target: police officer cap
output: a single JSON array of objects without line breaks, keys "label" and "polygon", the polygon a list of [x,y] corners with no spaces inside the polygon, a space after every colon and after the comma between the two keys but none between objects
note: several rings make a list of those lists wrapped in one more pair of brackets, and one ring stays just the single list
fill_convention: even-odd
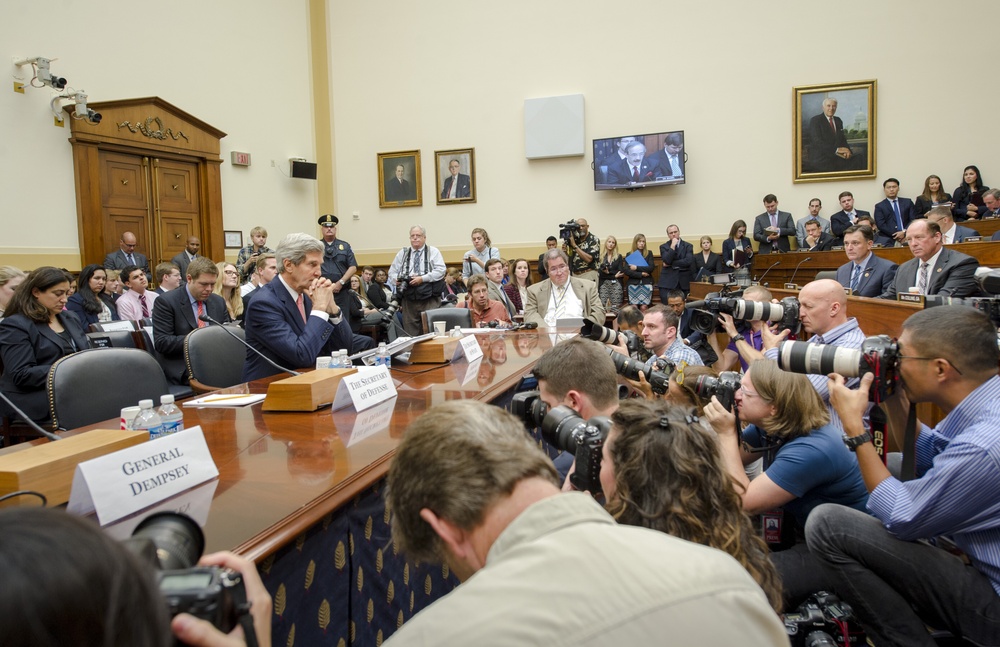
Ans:
[{"label": "police officer cap", "polygon": [[335,215],[329,214],[321,216],[318,220],[318,224],[321,226],[334,226],[339,224],[339,219]]}]

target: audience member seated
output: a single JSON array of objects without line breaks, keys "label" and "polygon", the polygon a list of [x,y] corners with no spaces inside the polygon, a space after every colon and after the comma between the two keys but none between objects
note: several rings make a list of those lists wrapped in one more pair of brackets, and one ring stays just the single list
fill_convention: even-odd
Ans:
[{"label": "audience member seated", "polygon": [[773,609],[781,612],[781,583],[769,558],[767,546],[755,530],[720,456],[715,433],[702,422],[694,410],[681,402],[659,403],[643,400],[625,400],[611,416],[613,424],[603,445],[600,478],[608,512],[621,524],[649,528],[692,542],[721,550],[732,555],[766,593]]},{"label": "audience member seated", "polygon": [[471,233],[473,248],[464,254],[461,275],[462,282],[466,282],[472,275],[485,272],[486,261],[493,259],[500,259],[500,250],[493,247],[488,234],[484,228],[474,228]]},{"label": "audience member seated", "polygon": [[527,288],[532,284],[531,280],[530,265],[526,259],[520,258],[512,262],[511,280],[503,287],[504,291],[514,308],[515,314],[523,314],[524,310],[524,305],[527,301]]},{"label": "audience member seated", "polygon": [[933,209],[927,213],[927,219],[938,224],[941,230],[942,236],[942,244],[947,245],[964,242],[968,237],[979,237],[980,233],[973,229],[956,224],[950,208],[946,206],[941,206]]},{"label": "audience member seated", "polygon": [[151,316],[153,306],[158,295],[147,289],[148,283],[144,273],[140,267],[134,266],[126,266],[122,271],[122,276],[127,289],[116,302],[119,318],[123,320],[130,320],[135,321],[145,319]]},{"label": "audience member seated", "polygon": [[693,281],[699,281],[715,274],[720,274],[725,272],[724,266],[721,257],[712,251],[713,239],[707,235],[700,238],[700,250],[694,254],[694,261],[693,270],[694,274]]},{"label": "audience member seated", "polygon": [[912,201],[906,198],[898,197],[899,187],[899,181],[894,178],[889,178],[882,183],[886,199],[876,204],[874,210],[874,217],[878,233],[876,243],[885,247],[901,245],[905,239],[906,228],[910,223],[914,216]]},{"label": "audience member seated", "polygon": [[[461,270],[453,267],[447,270],[445,276],[445,288],[441,295],[442,301],[446,301],[450,303],[456,303],[464,298],[464,296],[467,292],[467,288],[461,276]],[[384,292],[377,290],[382,293],[384,298]]]},{"label": "audience member seated", "polygon": [[[371,337],[359,348],[351,348],[355,340],[346,317],[334,301],[332,283],[321,276],[324,247],[322,241],[304,233],[294,233],[286,236],[278,245],[275,252],[279,273],[277,279],[258,289],[245,314],[246,342],[279,365],[292,370],[314,366],[317,357],[330,354],[334,350],[347,349],[349,354],[372,346]],[[270,376],[280,372],[248,348],[243,379],[249,381]]]},{"label": "audience member seated", "polygon": [[77,275],[65,268],[61,268],[70,278],[70,283],[69,287],[68,296],[72,296],[77,290],[78,285],[77,280]]},{"label": "audience member seated", "polygon": [[210,325],[199,318],[204,314],[218,322],[225,323],[230,321],[226,304],[222,297],[212,292],[219,278],[217,266],[208,258],[198,257],[191,261],[188,267],[187,281],[183,289],[174,290],[156,299],[152,310],[153,342],[167,378],[172,384],[188,384],[189,377],[184,357],[184,339],[192,330]]},{"label": "audience member seated", "polygon": [[277,274],[277,267],[274,253],[270,252],[258,255],[258,259],[249,280],[240,287],[240,294],[244,301],[244,312],[246,309],[246,297],[258,288],[270,282]]},{"label": "audience member seated", "polygon": [[[726,333],[730,337],[730,342],[721,354],[721,358],[713,367],[719,372],[735,370],[738,359],[741,371],[746,371],[750,362],[761,357],[763,343],[761,330],[765,327],[765,322],[757,320],[746,322],[741,322],[741,327],[737,327],[732,317],[728,314],[722,313],[720,319]],[[768,289],[756,284],[745,289],[742,298],[748,301],[754,301],[762,303],[770,303],[773,297]]]},{"label": "audience member seated", "polygon": [[624,260],[619,251],[616,237],[608,235],[606,239],[601,253],[598,259],[598,288],[599,296],[606,309],[619,307],[623,301],[623,291],[621,279],[624,275],[623,270]]},{"label": "audience member seated", "polygon": [[375,272],[374,280],[377,285],[381,287],[386,298],[387,303],[393,299],[395,291],[393,286],[388,283],[388,276],[387,271],[383,269],[380,269]]},{"label": "audience member seated", "polygon": [[864,410],[872,374],[866,375],[859,391],[845,390],[838,375],[830,382],[831,399],[845,423],[845,443],[851,443],[868,491],[867,513],[828,503],[815,509],[806,524],[806,536],[810,552],[822,564],[837,594],[851,606],[873,645],[931,646],[940,644],[928,636],[927,625],[946,630],[977,645],[997,644],[1000,627],[1000,479],[997,475],[997,457],[1000,453],[1000,384],[996,327],[980,312],[964,305],[922,310],[905,320],[899,342],[899,384],[885,404],[891,430],[904,429],[912,403],[929,402],[948,415],[933,429],[917,420],[914,479],[904,481],[890,474],[858,420],[858,412]]},{"label": "audience member seated", "polygon": [[152,279],[149,262],[145,255],[136,251],[137,239],[134,233],[126,231],[120,236],[119,249],[108,254],[105,259],[103,265],[106,270],[123,270],[126,266],[133,265],[142,268],[147,277],[147,281]]},{"label": "audience member seated", "polygon": [[376,272],[372,266],[363,266],[361,273],[361,284],[359,293],[367,299],[375,309],[382,310],[388,306],[385,293],[375,281]]},{"label": "audience member seated", "polygon": [[0,320],[3,319],[5,309],[16,289],[23,281],[26,277],[26,273],[12,266],[0,266]]},{"label": "audience member seated", "polygon": [[924,188],[922,194],[915,199],[914,206],[914,218],[926,217],[924,216],[932,208],[942,204],[950,203],[952,199],[951,195],[943,190],[941,179],[935,175],[930,175],[925,179]]},{"label": "audience member seated", "polygon": [[[239,288],[239,273],[235,265],[224,262],[216,263],[219,278],[213,289],[213,293],[223,298],[225,302],[230,321],[237,322],[242,325],[244,310],[243,300]],[[252,270],[256,272],[256,260]],[[258,258],[263,257],[259,254]]]},{"label": "audience member seated", "polygon": [[816,220],[809,220],[805,225],[806,234],[804,250],[811,252],[828,251],[832,249],[835,241],[832,235],[822,231],[821,224]]},{"label": "audience member seated", "polygon": [[[43,647],[96,647],[119,646],[168,647],[177,644],[205,647],[246,646],[241,626],[226,636],[208,622],[185,613],[170,619],[167,602],[158,587],[154,570],[91,521],[57,509],[28,507],[6,509],[0,513],[0,569],[4,574],[4,585],[0,591],[0,608],[20,611],[4,614],[4,644]],[[252,562],[228,552],[202,556],[199,565],[229,568],[240,573],[245,586],[258,646],[271,647],[271,600]]]},{"label": "audience member seated", "polygon": [[[382,313],[372,305],[365,295],[361,278],[355,274],[350,277],[349,323],[352,331],[355,335],[360,334],[362,326],[380,326],[382,322]],[[388,338],[390,342],[396,339],[395,329],[391,325],[388,329]]]},{"label": "audience member seated", "polygon": [[947,296],[964,298],[978,294],[979,289],[973,276],[980,263],[974,258],[943,246],[943,236],[939,225],[927,219],[918,219],[913,222],[907,230],[907,241],[914,258],[900,265],[893,285],[883,298],[895,299],[897,294],[910,292],[910,288],[917,288],[918,294]]},{"label": "audience member seated", "polygon": [[[771,553],[771,559],[781,577],[785,611],[794,610],[805,597],[817,591],[829,590],[831,583],[800,537],[810,512],[821,503],[834,502],[863,511],[868,495],[856,461],[842,441],[842,433],[831,424],[827,409],[806,376],[782,371],[773,360],[757,360],[743,376],[735,397],[739,420],[750,424],[741,433],[734,414],[720,405],[714,396],[704,413],[718,435],[718,445],[726,469],[741,493],[744,509],[752,515],[781,509],[779,533],[784,537],[796,537],[797,543],[789,549]],[[763,474],[750,481],[744,467],[762,455],[764,460]]]},{"label": "audience member seated", "polygon": [[161,295],[180,286],[182,282],[182,275],[180,269],[172,262],[161,262],[155,268],[157,287],[154,291],[157,295]]},{"label": "audience member seated", "polygon": [[562,250],[555,248],[546,252],[544,257],[548,278],[528,288],[528,300],[525,306],[524,321],[536,323],[540,326],[555,327],[557,320],[569,318],[585,318],[602,325],[605,323],[605,312],[599,297],[596,283],[570,275],[568,257]]},{"label": "audience member seated", "polygon": [[632,246],[629,255],[638,251],[645,261],[641,264],[624,263],[622,270],[627,278],[626,285],[627,295],[629,304],[645,309],[651,303],[653,282],[652,278],[653,266],[653,253],[647,249],[647,242],[645,236],[641,233],[634,236]]},{"label": "audience member seated", "polygon": [[[849,191],[844,191],[837,196],[842,210],[834,214],[831,218],[831,229],[832,233],[835,238],[835,245],[842,245],[844,231],[849,227],[858,223],[858,218],[862,216],[870,216],[870,212],[855,209],[853,194]],[[877,228],[873,218],[871,224],[873,231]]]},{"label": "audience member seated", "polygon": [[105,289],[107,271],[101,265],[93,264],[84,267],[79,276],[79,290],[67,299],[66,309],[75,313],[80,321],[84,331],[88,330],[91,324],[109,322],[119,319],[117,309],[109,306],[101,297]]},{"label": "audience member seated", "polygon": [[473,327],[486,327],[495,321],[500,327],[508,327],[512,325],[512,321],[507,310],[501,302],[489,298],[488,280],[485,275],[475,274],[468,279],[469,298],[461,303],[460,307],[469,308]]},{"label": "audience member seated", "polygon": [[[722,251],[722,261],[725,266],[732,269],[736,277],[745,277],[748,283],[752,266],[754,252],[750,240],[746,237],[747,225],[743,220],[736,220],[732,226],[728,238],[723,242]],[[742,255],[734,254],[742,251]]]},{"label": "audience member seated", "polygon": [[644,645],[662,642],[666,631],[679,644],[775,645],[788,641],[784,629],[759,586],[734,559],[720,551],[644,528],[619,525],[586,493],[561,493],[553,465],[510,413],[484,403],[468,400],[438,404],[409,426],[397,450],[388,475],[387,504],[393,512],[393,541],[409,558],[425,563],[446,563],[464,584],[405,622],[386,644],[390,646],[474,644],[518,645],[555,643]]},{"label": "audience member seated", "polygon": [[[62,270],[54,267],[41,267],[29,273],[6,306],[4,319],[0,324],[0,356],[4,370],[0,378],[0,390],[31,419],[41,424],[48,424],[50,417],[47,394],[47,377],[52,364],[62,357],[88,348],[88,341],[80,321],[75,313],[65,310],[70,277]],[[0,411],[6,416],[16,416],[5,403],[0,402]]]},{"label": "audience member seated", "polygon": [[123,290],[123,284],[120,275],[120,270],[116,269],[106,269],[106,279],[104,291],[99,297],[107,304],[109,308],[117,313],[116,302],[121,295]]},{"label": "audience member seated", "polygon": [[873,253],[874,236],[871,228],[864,225],[855,225],[845,230],[843,240],[845,253],[849,261],[837,269],[836,279],[843,287],[851,289],[854,296],[880,298],[887,294],[894,281],[898,268],[896,264]]},{"label": "audience member seated", "polygon": [[[543,259],[544,257],[544,253],[539,255],[537,267],[538,274],[543,281],[547,277],[547,274],[545,270]],[[546,250],[556,248],[558,245],[558,239],[554,236],[548,236],[545,241],[546,245]]]},{"label": "audience member seated", "polygon": [[978,167],[974,165],[966,166],[963,172],[963,182],[954,190],[952,198],[952,209],[955,220],[959,222],[978,219],[980,210],[983,206],[982,194],[990,188],[983,183]]}]

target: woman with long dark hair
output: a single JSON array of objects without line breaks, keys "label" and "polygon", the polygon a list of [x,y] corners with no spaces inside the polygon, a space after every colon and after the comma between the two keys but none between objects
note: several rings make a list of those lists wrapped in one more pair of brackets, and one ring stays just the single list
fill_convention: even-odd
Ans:
[{"label": "woman with long dark hair", "polygon": [[769,560],[767,546],[755,531],[720,457],[715,436],[698,418],[694,410],[669,403],[640,400],[624,400],[611,418],[613,425],[604,443],[600,477],[609,512],[619,523],[649,528],[727,552],[743,566],[762,588],[776,612],[781,608],[781,584],[774,567]]},{"label": "woman with long dark hair", "polygon": [[652,296],[652,287],[653,255],[647,248],[647,242],[644,234],[639,233],[634,236],[630,254],[638,251],[645,261],[643,265],[624,262],[622,268],[623,274],[627,277],[626,286],[628,303],[644,310],[649,306]]},{"label": "woman with long dark hair", "polygon": [[926,213],[932,208],[941,204],[951,202],[952,196],[944,190],[940,177],[936,175],[929,175],[925,180],[924,186],[922,194],[916,197],[914,203],[914,209],[916,217],[925,217]]},{"label": "woman with long dark hair", "polygon": [[530,265],[526,259],[521,258],[514,260],[511,266],[511,280],[502,288],[514,307],[517,313],[523,314],[525,304],[527,300],[527,289],[531,284],[531,280]]},{"label": "woman with long dark hair", "polygon": [[105,269],[101,265],[92,264],[84,267],[80,274],[78,282],[79,290],[69,297],[66,304],[66,308],[77,315],[85,330],[92,324],[119,320],[116,308],[110,307],[100,296],[105,290],[107,274]]},{"label": "woman with long dark hair", "polygon": [[[0,381],[0,390],[31,419],[45,425],[50,419],[47,395],[47,377],[52,364],[60,358],[88,347],[88,341],[77,315],[65,309],[70,282],[68,273],[54,267],[42,267],[31,272],[8,303],[4,319],[0,324],[0,355],[4,369]],[[5,403],[0,403],[0,410],[7,415],[12,413]]]},{"label": "woman with long dark hair", "polygon": [[990,188],[983,183],[978,167],[974,165],[970,165],[964,168],[962,182],[955,190],[952,195],[954,221],[974,220],[978,218],[979,212],[983,205],[982,194]]}]

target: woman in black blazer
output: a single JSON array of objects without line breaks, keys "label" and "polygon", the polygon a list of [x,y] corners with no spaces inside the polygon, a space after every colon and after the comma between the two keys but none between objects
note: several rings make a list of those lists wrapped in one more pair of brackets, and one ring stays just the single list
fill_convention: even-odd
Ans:
[{"label": "woman in black blazer", "polygon": [[725,268],[719,255],[711,251],[713,243],[712,238],[706,235],[701,237],[700,242],[701,252],[694,255],[694,281],[702,280],[707,276],[724,273]]},{"label": "woman in black blazer", "polygon": [[[746,236],[747,226],[744,220],[738,220],[733,223],[729,236],[723,243],[721,259],[724,266],[737,270],[745,268],[749,271],[752,265],[753,248],[750,241]],[[746,255],[746,260],[745,264],[734,263],[732,253],[737,250],[742,250]]]},{"label": "woman in black blazer", "polygon": [[963,182],[954,190],[952,200],[953,204],[952,209],[955,221],[959,222],[971,219],[976,219],[978,214],[982,209],[982,194],[990,188],[983,183],[978,167],[974,165],[966,166],[963,172]]},{"label": "woman in black blazer", "polygon": [[[50,420],[46,386],[48,374],[52,364],[62,357],[87,348],[89,342],[75,313],[63,310],[68,298],[70,278],[65,271],[53,267],[42,267],[31,272],[9,302],[4,320],[0,324],[0,357],[3,363],[3,373],[0,377],[0,390],[33,420],[46,425]],[[0,409],[7,415],[15,415],[4,403],[0,403]]]},{"label": "woman in black blazer", "polygon": [[922,194],[916,197],[914,201],[914,218],[926,217],[926,213],[939,204],[951,202],[953,197],[950,194],[943,190],[943,186],[940,178],[935,175],[929,175],[925,180],[924,188]]},{"label": "woman in black blazer", "polygon": [[77,315],[84,330],[88,330],[91,324],[120,320],[115,307],[110,306],[101,297],[106,285],[106,270],[100,265],[92,264],[83,268],[79,277],[79,286],[77,292],[69,297],[66,304],[66,309]]}]

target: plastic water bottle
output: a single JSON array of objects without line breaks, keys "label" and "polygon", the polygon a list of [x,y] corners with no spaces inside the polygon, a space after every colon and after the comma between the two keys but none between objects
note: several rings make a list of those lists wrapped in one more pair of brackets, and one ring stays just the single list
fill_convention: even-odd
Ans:
[{"label": "plastic water bottle", "polygon": [[162,431],[160,435],[169,435],[183,430],[183,412],[174,404],[175,400],[173,395],[168,394],[160,396],[161,405],[157,412],[161,420]]},{"label": "plastic water bottle", "polygon": [[385,342],[379,342],[378,350],[375,362],[375,366],[383,366],[390,367],[391,359],[388,353]]},{"label": "plastic water bottle", "polygon": [[456,325],[456,327],[455,325],[450,333],[450,337],[455,338],[461,338],[463,335],[460,327]]},{"label": "plastic water bottle", "polygon": [[349,356],[347,349],[341,349],[340,352],[341,367],[347,369],[353,368],[353,363]]},{"label": "plastic water bottle", "polygon": [[162,436],[162,422],[159,416],[153,408],[153,399],[146,399],[139,402],[140,411],[135,420],[133,427],[136,430],[141,430],[148,431],[151,440]]}]

